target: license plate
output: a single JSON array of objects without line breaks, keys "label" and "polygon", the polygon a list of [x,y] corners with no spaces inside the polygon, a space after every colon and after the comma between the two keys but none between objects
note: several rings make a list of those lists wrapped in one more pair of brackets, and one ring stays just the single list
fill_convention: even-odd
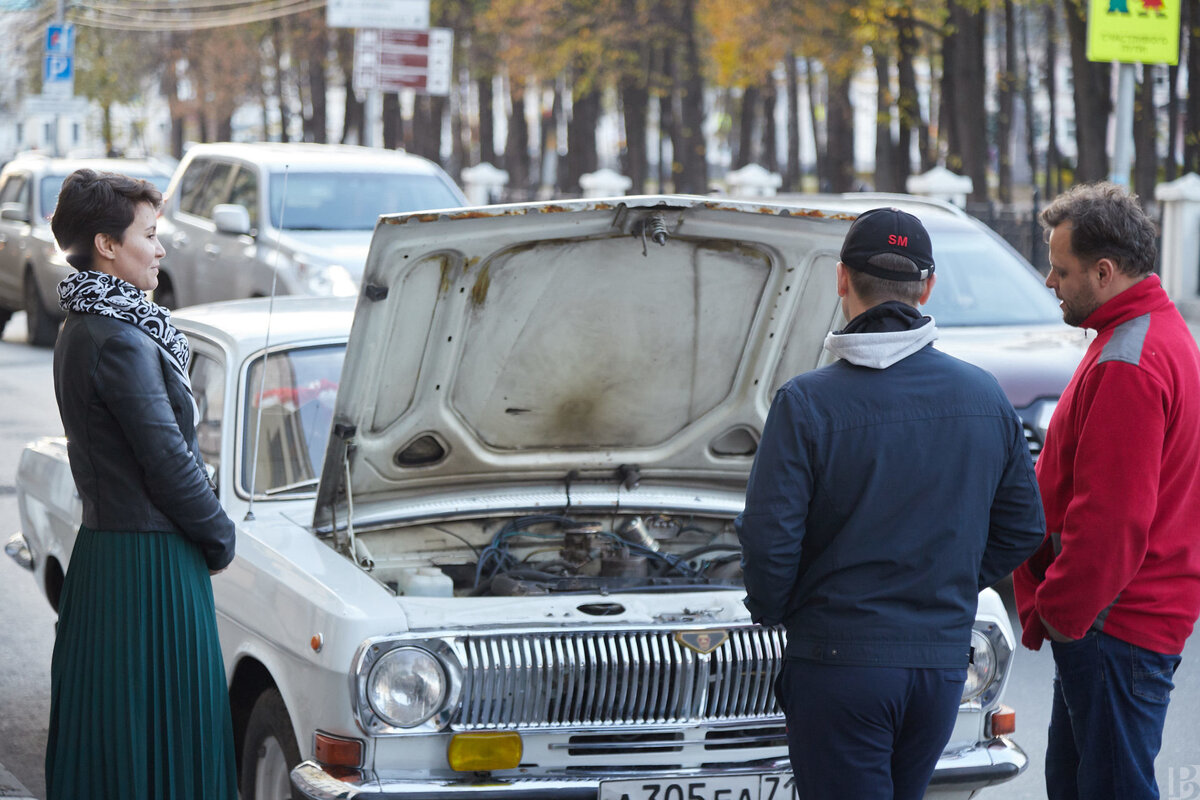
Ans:
[{"label": "license plate", "polygon": [[611,781],[605,781],[600,784],[599,800],[799,800],[791,773],[771,773],[675,780],[654,778]]}]

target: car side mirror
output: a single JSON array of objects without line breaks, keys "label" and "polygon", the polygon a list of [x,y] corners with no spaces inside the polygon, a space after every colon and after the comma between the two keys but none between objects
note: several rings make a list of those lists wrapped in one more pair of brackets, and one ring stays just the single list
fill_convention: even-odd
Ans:
[{"label": "car side mirror", "polygon": [[0,206],[0,219],[28,223],[30,220],[26,208],[23,204],[10,202]]},{"label": "car side mirror", "polygon": [[233,235],[249,235],[251,228],[249,212],[244,206],[233,204],[217,204],[213,210],[213,221],[218,232]]}]

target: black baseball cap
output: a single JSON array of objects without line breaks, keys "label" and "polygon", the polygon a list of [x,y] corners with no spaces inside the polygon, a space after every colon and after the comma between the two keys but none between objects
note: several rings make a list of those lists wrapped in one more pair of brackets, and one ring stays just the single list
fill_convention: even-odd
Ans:
[{"label": "black baseball cap", "polygon": [[[918,218],[899,209],[887,207],[869,210],[860,215],[851,227],[843,243],[840,259],[847,267],[884,279],[898,281],[915,281],[927,279],[935,271],[929,234]],[[913,262],[919,271],[897,271],[872,261],[876,255],[889,253],[905,257]]]}]

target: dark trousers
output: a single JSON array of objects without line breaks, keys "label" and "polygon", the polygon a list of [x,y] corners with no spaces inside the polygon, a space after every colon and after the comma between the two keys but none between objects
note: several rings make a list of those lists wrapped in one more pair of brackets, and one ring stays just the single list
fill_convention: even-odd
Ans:
[{"label": "dark trousers", "polygon": [[1094,630],[1075,642],[1052,644],[1056,672],[1045,768],[1048,800],[1155,800],[1159,798],[1153,762],[1158,754],[1175,671],[1182,660],[1180,655],[1166,655],[1147,650]]},{"label": "dark trousers", "polygon": [[796,796],[808,800],[921,800],[941,754],[951,735],[967,673],[966,669],[926,669],[848,666],[788,659],[775,684],[777,696],[786,714],[789,754],[795,779]]}]

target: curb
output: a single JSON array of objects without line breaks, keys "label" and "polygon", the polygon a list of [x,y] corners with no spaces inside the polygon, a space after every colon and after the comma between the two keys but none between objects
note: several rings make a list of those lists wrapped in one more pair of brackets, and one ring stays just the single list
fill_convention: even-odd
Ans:
[{"label": "curb", "polygon": [[0,766],[0,798],[5,798],[5,800],[35,800],[29,791],[1,763]]}]

